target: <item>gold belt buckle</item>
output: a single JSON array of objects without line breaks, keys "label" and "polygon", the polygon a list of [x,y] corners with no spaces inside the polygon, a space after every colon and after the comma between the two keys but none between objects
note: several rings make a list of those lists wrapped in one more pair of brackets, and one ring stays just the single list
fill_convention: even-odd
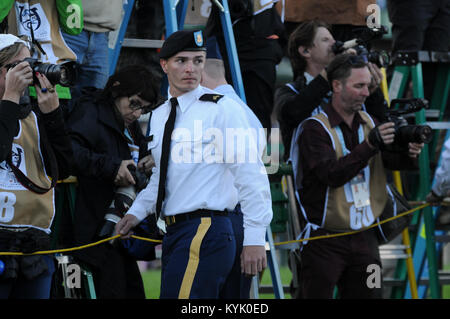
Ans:
[{"label": "gold belt buckle", "polygon": [[166,219],[166,224],[169,226],[175,223],[175,216],[167,216]]}]

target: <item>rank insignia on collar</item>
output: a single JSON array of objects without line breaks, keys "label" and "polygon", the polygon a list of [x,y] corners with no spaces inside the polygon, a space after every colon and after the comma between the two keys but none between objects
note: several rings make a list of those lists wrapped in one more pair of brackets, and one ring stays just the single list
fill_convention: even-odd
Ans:
[{"label": "rank insignia on collar", "polygon": [[204,101],[212,102],[217,103],[223,96],[224,95],[216,94],[203,94],[199,99],[199,100]]}]

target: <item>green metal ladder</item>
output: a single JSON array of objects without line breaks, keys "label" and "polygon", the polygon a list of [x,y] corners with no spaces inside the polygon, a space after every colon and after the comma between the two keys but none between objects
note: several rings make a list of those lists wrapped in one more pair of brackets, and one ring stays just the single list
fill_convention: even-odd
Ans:
[{"label": "green metal ladder", "polygon": [[[413,87],[413,97],[418,98],[424,98],[422,67],[422,62],[440,63],[431,102],[431,111],[438,111],[437,123],[442,122],[450,88],[450,61],[448,52],[417,51],[419,52],[398,52],[394,60],[395,68],[389,88],[389,99],[393,99],[402,97],[411,76]],[[426,259],[428,266],[429,286],[431,298],[436,299],[441,298],[438,270],[438,258],[436,248],[435,227],[435,217],[431,207],[425,207],[420,214],[415,214],[411,223],[415,230],[410,230],[413,247],[413,258],[416,277],[419,281],[423,270],[424,259]],[[438,132],[435,132],[432,142],[425,146],[419,158],[419,167],[420,171],[418,187],[415,196],[418,200],[424,200],[431,187],[431,177],[430,160],[434,159],[434,151],[437,145]],[[392,298],[410,298],[410,290],[405,287],[393,287]],[[396,277],[406,281],[406,267],[404,259],[397,263]],[[425,109],[415,113],[416,124],[434,124],[427,122]],[[439,125],[430,126],[435,129],[439,128]]]}]

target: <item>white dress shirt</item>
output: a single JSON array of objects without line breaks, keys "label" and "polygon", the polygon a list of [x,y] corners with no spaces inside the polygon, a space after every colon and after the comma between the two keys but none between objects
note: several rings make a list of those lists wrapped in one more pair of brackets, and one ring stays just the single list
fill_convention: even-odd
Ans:
[{"label": "white dress shirt", "polygon": [[[163,216],[171,216],[201,209],[221,210],[226,209],[233,210],[239,201],[244,217],[244,246],[253,245],[264,245],[266,229],[272,218],[272,207],[270,187],[266,171],[261,159],[258,155],[256,141],[247,134],[245,138],[233,137],[236,132],[245,133],[251,126],[248,121],[244,109],[236,102],[225,96],[216,103],[198,100],[203,94],[215,92],[201,86],[177,98],[178,102],[175,128],[172,137],[166,184],[166,194],[162,209]],[[150,130],[153,139],[149,144],[156,165],[147,187],[140,192],[127,214],[132,214],[141,220],[150,214],[155,213],[159,179],[159,171],[164,128],[170,112],[170,100],[154,110],[151,117]]]},{"label": "white dress shirt", "polygon": [[261,123],[258,118],[247,104],[245,104],[242,100],[237,94],[232,86],[228,84],[224,84],[216,87],[214,91],[229,97],[240,104],[243,108],[247,116],[247,120],[248,120],[251,127],[254,128],[257,135],[254,137],[257,139],[258,147],[258,152],[262,158],[267,142],[266,133],[263,128]]}]

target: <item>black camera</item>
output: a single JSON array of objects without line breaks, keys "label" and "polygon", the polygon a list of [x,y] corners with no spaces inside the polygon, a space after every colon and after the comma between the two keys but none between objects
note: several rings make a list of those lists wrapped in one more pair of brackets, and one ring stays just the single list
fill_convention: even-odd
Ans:
[{"label": "black camera", "polygon": [[355,49],[357,55],[362,56],[365,62],[370,62],[375,64],[379,67],[387,67],[390,62],[390,58],[389,54],[385,51],[368,50],[369,44],[372,40],[380,39],[383,35],[387,33],[387,29],[383,26],[379,28],[363,28],[357,29],[353,32],[358,36],[356,38],[345,42],[340,41],[336,41],[332,48],[335,55],[339,54],[343,52],[347,49],[351,48]]},{"label": "black camera", "polygon": [[362,56],[365,62],[370,62],[376,64],[379,68],[386,67],[388,66],[390,62],[390,58],[389,54],[385,51],[376,51],[374,50],[368,51],[366,47],[362,45],[359,45],[355,48],[357,55]]},{"label": "black camera", "polygon": [[14,67],[18,64],[22,62],[28,62],[33,71],[33,80],[35,84],[39,84],[39,81],[36,76],[36,72],[43,74],[46,76],[52,85],[59,85],[67,87],[74,85],[76,80],[76,61],[69,61],[58,64],[44,63],[34,58],[26,58],[22,61],[7,65],[6,68],[9,69]]},{"label": "black camera", "polygon": [[403,115],[414,113],[429,107],[428,101],[424,99],[415,98],[413,99],[395,99],[390,102],[392,106],[398,104],[400,108],[396,109],[388,110],[385,115],[388,122],[393,122],[395,125],[395,135],[393,147],[406,147],[409,142],[418,143],[430,143],[432,138],[432,130],[430,126],[426,125],[412,125],[407,122]]},{"label": "black camera", "polygon": [[136,184],[122,187],[119,187],[116,191],[113,199],[104,217],[104,222],[100,229],[97,236],[101,239],[107,238],[113,236],[114,232],[115,226],[120,220],[128,210],[131,206],[136,197],[137,193],[146,187],[148,178],[145,174],[136,169],[134,165],[130,164],[127,167],[130,172],[135,180]]}]

